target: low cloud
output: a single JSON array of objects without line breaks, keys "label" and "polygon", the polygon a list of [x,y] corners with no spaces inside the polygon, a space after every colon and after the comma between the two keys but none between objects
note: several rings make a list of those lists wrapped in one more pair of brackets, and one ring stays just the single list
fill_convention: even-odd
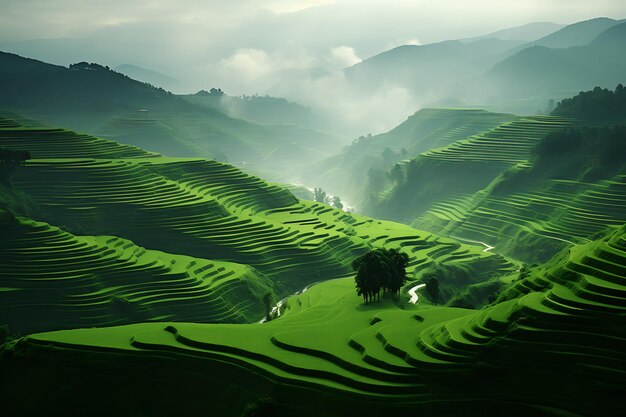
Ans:
[{"label": "low cloud", "polygon": [[357,54],[354,48],[347,46],[341,46],[332,48],[330,54],[332,62],[336,64],[340,68],[345,68],[353,65],[361,61],[361,58]]}]

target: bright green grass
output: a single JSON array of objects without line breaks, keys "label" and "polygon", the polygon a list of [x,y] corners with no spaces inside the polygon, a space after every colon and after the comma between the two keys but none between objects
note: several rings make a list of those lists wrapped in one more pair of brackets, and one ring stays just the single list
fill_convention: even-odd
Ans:
[{"label": "bright green grass", "polygon": [[[152,320],[181,320],[205,322],[223,322],[258,321],[261,317],[258,300],[266,290],[279,299],[312,283],[346,276],[352,273],[350,265],[354,258],[373,247],[394,247],[407,253],[410,259],[408,272],[411,276],[435,261],[455,263],[472,272],[478,281],[485,280],[494,273],[504,275],[515,269],[513,264],[501,256],[482,253],[479,249],[399,224],[349,214],[325,205],[296,199],[287,189],[244,173],[230,165],[210,160],[148,156],[134,158],[113,154],[106,158],[60,158],[55,155],[73,152],[83,140],[85,152],[96,142],[101,149],[128,149],[121,144],[60,131],[65,136],[72,137],[71,146],[66,141],[50,142],[50,157],[32,159],[13,176],[13,189],[31,200],[45,222],[60,226],[73,235],[46,225],[33,226],[67,237],[58,240],[66,246],[55,247],[57,238],[27,239],[23,242],[23,258],[16,267],[7,254],[6,269],[20,267],[24,276],[14,283],[11,276],[5,276],[11,285],[0,282],[1,287],[28,288],[43,295],[36,308],[19,300],[37,297],[27,292],[7,304],[6,312],[16,312],[4,320],[17,332],[77,326],[95,326]],[[150,280],[164,268],[173,268],[165,261],[144,253],[134,255],[135,248],[116,255],[113,251],[127,244],[99,242],[93,244],[81,243],[94,238],[74,236],[117,236],[148,249],[166,252],[163,258],[176,260],[177,254],[228,263],[232,282],[214,289],[185,277],[188,260],[177,264],[169,282],[159,281],[133,289],[129,287],[135,269],[144,274],[143,279]],[[45,293],[45,285],[38,280],[39,275],[54,267],[58,276],[64,276],[77,285],[64,291],[61,280],[55,293]],[[28,254],[37,252],[40,246],[47,249],[45,260],[38,269],[27,269]],[[25,135],[15,149],[27,148],[49,133],[30,129],[31,141]],[[128,275],[119,285],[113,285],[119,274],[115,260],[118,255],[127,263]],[[55,317],[44,327],[37,327],[42,316]],[[130,304],[116,307],[114,298],[122,298]],[[6,239],[7,250],[12,250],[13,241]],[[240,272],[233,264],[247,269]],[[56,258],[68,261],[54,263]]]},{"label": "bright green grass", "polygon": [[[452,197],[436,203],[423,215],[412,223],[415,227],[422,228],[446,235],[486,242],[497,247],[499,252],[530,259],[544,259],[562,248],[572,244],[587,242],[591,236],[609,226],[622,225],[626,220],[626,176],[618,175],[616,177],[591,183],[554,179],[547,180],[527,191],[508,194],[490,194],[484,197]],[[545,248],[545,253],[541,256],[532,252],[537,248]]]},{"label": "bright green grass", "polygon": [[[165,323],[143,324],[112,328],[63,331],[32,335],[20,342],[15,349],[30,349],[41,360],[55,357],[59,352],[82,352],[81,357],[103,349],[120,358],[126,355],[160,355],[194,361],[210,370],[211,364],[228,363],[253,374],[264,375],[274,383],[338,393],[347,398],[357,395],[376,404],[376,398],[388,405],[407,407],[442,400],[461,408],[450,407],[458,412],[463,408],[468,415],[485,415],[498,410],[498,398],[521,412],[536,415],[585,415],[596,412],[613,416],[619,400],[609,394],[626,381],[620,365],[625,359],[626,335],[622,326],[626,299],[626,229],[622,227],[606,238],[580,246],[556,259],[548,268],[535,268],[528,279],[514,283],[512,290],[520,295],[479,311],[439,307],[422,307],[388,300],[364,306],[356,295],[351,278],[334,280],[315,285],[302,294],[289,298],[286,313],[270,323],[246,325]],[[226,384],[238,384],[237,377],[221,373],[212,375]],[[433,409],[433,415],[445,414],[445,407]],[[367,415],[367,403],[355,408]],[[472,407],[465,403],[469,395],[476,402]],[[528,285],[543,287],[527,293]],[[321,404],[308,403],[307,408],[317,409]]]}]

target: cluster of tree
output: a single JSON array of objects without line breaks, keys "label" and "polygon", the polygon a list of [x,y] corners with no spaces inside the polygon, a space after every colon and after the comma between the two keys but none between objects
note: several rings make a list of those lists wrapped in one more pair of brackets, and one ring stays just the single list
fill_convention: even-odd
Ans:
[{"label": "cluster of tree", "polygon": [[613,120],[617,119],[626,120],[626,88],[620,83],[614,91],[597,87],[591,91],[581,92],[577,95],[571,98],[565,99],[559,102],[556,108],[552,111],[552,115],[572,117],[579,119],[596,120]]},{"label": "cluster of tree", "polygon": [[325,204],[333,206],[341,210],[345,207],[344,206],[339,196],[333,196],[332,198],[321,188],[314,188],[314,201]]},{"label": "cluster of tree", "polygon": [[621,167],[626,161],[626,126],[617,126],[612,128],[603,127],[575,128],[552,133],[538,143],[532,150],[533,160],[533,169],[536,173],[543,172],[551,172],[553,177],[570,178],[577,178],[583,174],[588,181],[604,175],[610,175]]},{"label": "cluster of tree", "polygon": [[327,194],[322,188],[316,188],[318,187],[314,188],[314,201],[324,204],[330,204],[330,198]]},{"label": "cluster of tree", "polygon": [[372,138],[372,134],[370,133],[366,134],[368,135],[362,135],[352,141],[353,146],[354,145],[357,145],[366,143],[367,140]]},{"label": "cluster of tree", "polygon": [[211,88],[209,91],[203,90],[198,91],[195,95],[200,96],[221,97],[225,95],[224,90],[223,92],[221,88]]},{"label": "cluster of tree", "polygon": [[587,182],[593,182],[602,179],[608,179],[622,172],[626,167],[626,126],[616,126],[611,128],[605,127],[592,127],[572,128],[550,134],[535,145],[531,152],[532,169],[528,170],[521,170],[513,168],[504,173],[501,180],[493,187],[492,192],[496,194],[505,194],[528,187],[550,178],[566,179]]},{"label": "cluster of tree", "polygon": [[101,65],[96,63],[90,63],[83,61],[81,62],[75,63],[69,65],[69,69],[77,71],[80,70],[105,71],[111,71],[110,67]]},{"label": "cluster of tree", "polygon": [[2,148],[0,148],[0,181],[8,182],[12,174],[18,166],[23,166],[26,160],[31,159],[31,155],[28,151],[18,150],[13,150]]},{"label": "cluster of tree", "polygon": [[406,279],[406,269],[409,259],[405,253],[401,253],[395,249],[375,249],[355,259],[352,263],[352,268],[356,273],[355,282],[358,295],[363,297],[364,303],[372,302],[376,297],[379,301],[381,291],[395,295],[398,294]]}]

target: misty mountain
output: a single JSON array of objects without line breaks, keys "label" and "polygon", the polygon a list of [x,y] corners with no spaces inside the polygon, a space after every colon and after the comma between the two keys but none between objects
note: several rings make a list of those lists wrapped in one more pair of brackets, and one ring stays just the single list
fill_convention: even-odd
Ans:
[{"label": "misty mountain", "polygon": [[169,156],[215,157],[221,160],[244,161],[268,166],[276,170],[286,165],[299,163],[323,156],[337,146],[334,136],[314,130],[290,125],[260,125],[229,117],[219,111],[188,102],[162,89],[136,80],[98,64],[78,63],[67,68],[7,53],[0,54],[0,107],[55,125],[61,125],[148,149]]},{"label": "misty mountain", "polygon": [[593,41],[599,34],[616,25],[624,22],[624,20],[616,20],[602,17],[583,21],[568,25],[535,41],[525,45],[521,48],[536,46],[542,46],[550,48],[566,48],[574,46],[579,46],[586,45]]},{"label": "misty mountain", "polygon": [[523,50],[497,64],[474,84],[467,94],[468,97],[475,97],[485,93],[490,99],[519,98],[528,97],[552,91],[577,91],[591,89],[596,86],[605,87],[612,87],[626,80],[626,22],[613,26],[600,34],[588,45],[557,49],[540,46],[534,46]]},{"label": "misty mountain", "polygon": [[17,110],[46,111],[62,113],[72,112],[85,113],[105,112],[110,111],[148,109],[152,110],[175,109],[192,111],[199,109],[163,90],[141,82],[97,64],[76,65],[69,68],[50,64],[8,53],[0,52],[0,83],[3,93],[0,99],[0,105]]},{"label": "misty mountain", "polygon": [[162,73],[131,64],[123,64],[114,68],[115,71],[126,75],[136,80],[148,83],[157,87],[161,87],[169,91],[175,90],[181,87],[180,81]]},{"label": "misty mountain", "polygon": [[231,117],[259,123],[284,124],[293,124],[301,126],[323,128],[330,124],[328,115],[323,115],[309,106],[305,106],[293,101],[289,101],[284,98],[265,95],[255,95],[231,96],[224,94],[212,94],[204,91],[193,94],[180,96],[188,102],[217,110]]},{"label": "misty mountain", "polygon": [[454,93],[456,83],[469,79],[486,71],[502,59],[505,53],[523,42],[497,39],[482,39],[468,43],[456,40],[424,45],[407,45],[398,47],[374,56],[344,70],[346,78],[361,91],[370,92],[383,87],[397,86],[405,88],[416,95],[431,102]]},{"label": "misty mountain", "polygon": [[476,40],[494,38],[492,39],[509,40],[531,42],[545,37],[563,28],[565,25],[553,23],[554,22],[534,22],[531,23],[511,28],[504,29],[484,35],[465,39],[463,41],[471,42]]}]

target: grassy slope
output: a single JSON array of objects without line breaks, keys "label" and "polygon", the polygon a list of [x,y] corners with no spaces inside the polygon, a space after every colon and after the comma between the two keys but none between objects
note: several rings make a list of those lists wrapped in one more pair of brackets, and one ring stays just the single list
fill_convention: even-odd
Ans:
[{"label": "grassy slope", "polygon": [[[258,297],[259,288],[267,283],[281,297],[313,282],[345,276],[351,273],[350,261],[373,246],[398,247],[411,256],[410,274],[434,262],[447,259],[472,273],[475,279],[484,280],[495,271],[503,275],[515,266],[500,256],[483,254],[479,248],[461,245],[451,240],[418,231],[407,226],[349,214],[318,203],[297,200],[289,191],[246,174],[229,165],[209,160],[159,157],[133,147],[64,130],[16,127],[4,119],[5,127],[0,130],[0,146],[30,150],[34,158],[13,175],[11,192],[27,196],[37,218],[79,235],[118,236],[150,249],[199,258],[231,262],[250,267],[267,278],[256,286],[249,282],[249,292]],[[69,257],[83,257],[78,247],[70,250]],[[82,323],[94,325],[110,321],[105,318]],[[159,313],[142,316],[135,320],[168,315]],[[110,250],[105,245],[92,249],[97,252]],[[231,314],[223,320],[240,320]],[[250,321],[251,315],[245,312],[245,319]],[[53,262],[52,248],[48,260]],[[223,314],[230,314],[226,305]],[[62,273],[74,273],[72,268]],[[5,287],[22,288],[13,284]]]},{"label": "grassy slope", "polygon": [[[591,133],[584,139],[574,140],[566,133],[562,134],[564,148],[553,154],[534,156],[531,163],[520,163],[493,180],[489,186],[472,197],[451,196],[436,203],[427,211],[413,222],[413,226],[460,238],[483,241],[496,246],[499,252],[513,255],[531,262],[546,260],[561,249],[571,244],[585,242],[608,225],[619,225],[626,222],[626,167],[620,145],[625,139],[622,131],[602,140],[593,138]],[[549,145],[544,140],[542,149]]]},{"label": "grassy slope", "polygon": [[269,288],[269,282],[255,270],[243,265],[146,250],[125,239],[108,236],[76,236],[44,223],[21,219],[16,225],[2,224],[3,236],[0,242],[0,313],[1,321],[12,329],[23,334],[54,329],[116,325],[144,321],[243,322],[255,321],[263,314],[262,297]]},{"label": "grassy slope", "polygon": [[[328,281],[290,299],[284,317],[264,325],[210,325],[170,323],[143,324],[107,329],[91,329],[37,334],[21,340],[4,357],[4,363],[17,387],[25,377],[20,374],[22,363],[38,362],[43,382],[35,382],[34,391],[39,394],[44,383],[63,376],[72,397],[59,388],[45,387],[45,395],[60,396],[68,405],[91,409],[102,401],[91,390],[79,389],[85,376],[107,394],[113,393],[119,380],[142,378],[146,385],[118,397],[119,403],[106,403],[106,412],[132,409],[140,401],[157,398],[146,406],[155,416],[175,412],[188,415],[201,415],[193,398],[197,385],[204,386],[206,398],[220,415],[238,415],[246,403],[259,396],[270,396],[281,405],[272,415],[380,415],[381,411],[414,415],[464,415],[617,416],[621,407],[619,392],[626,380],[623,370],[626,335],[622,326],[625,310],[626,230],[623,226],[606,237],[563,253],[547,266],[533,269],[528,277],[515,283],[497,304],[480,311],[400,305],[389,300],[364,306],[355,294],[350,279]],[[170,377],[159,387],[149,382],[156,374],[149,365],[159,365]],[[169,408],[158,397],[170,385],[167,380],[175,380],[182,388],[169,393]],[[125,365],[110,371],[105,368],[114,361]],[[73,366],[86,366],[86,371],[66,371]],[[38,410],[38,404],[29,404],[21,410]],[[50,367],[59,360],[66,368]],[[228,411],[220,407],[224,400],[229,404]],[[204,371],[190,374],[190,368]],[[7,395],[17,391],[11,385]],[[140,368],[144,374],[132,376]]]},{"label": "grassy slope", "polygon": [[[305,179],[310,183],[314,183],[356,204],[361,202],[367,195],[367,173],[370,168],[387,169],[401,158],[411,158],[429,149],[445,146],[458,140],[490,129],[506,121],[512,120],[516,116],[492,113],[477,109],[422,109],[411,116],[404,122],[389,132],[362,139],[343,150],[341,154],[329,158],[313,166]],[[387,147],[399,155],[403,147],[407,152],[406,156],[393,161],[385,161],[380,155]]]},{"label": "grassy slope", "polygon": [[424,152],[405,165],[405,181],[384,195],[376,207],[372,207],[367,211],[378,216],[406,222],[410,222],[440,201],[454,198],[458,200],[459,210],[462,210],[464,202],[472,199],[475,193],[488,186],[492,180],[513,165],[527,161],[532,147],[550,132],[562,129],[568,125],[567,121],[561,118],[536,116],[516,119],[510,122],[506,122],[488,131],[474,135],[446,146]]}]

